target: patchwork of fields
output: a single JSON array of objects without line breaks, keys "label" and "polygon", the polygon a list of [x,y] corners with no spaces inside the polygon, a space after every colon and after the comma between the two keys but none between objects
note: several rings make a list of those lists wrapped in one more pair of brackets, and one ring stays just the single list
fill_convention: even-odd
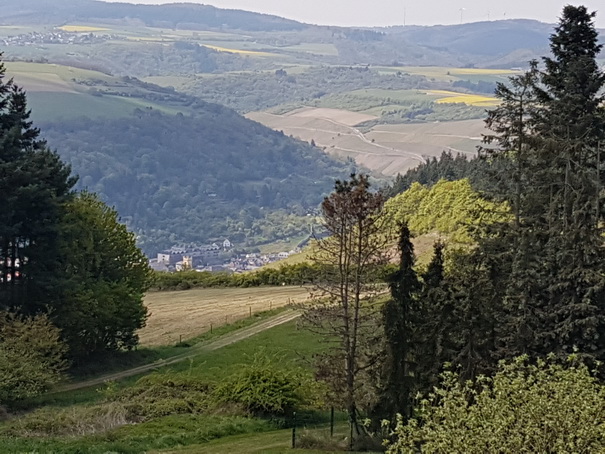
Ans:
[{"label": "patchwork of fields", "polygon": [[250,113],[247,117],[270,127],[308,142],[312,141],[328,153],[345,158],[351,158],[361,165],[384,176],[394,176],[416,166],[425,161],[427,157],[438,156],[445,150],[472,155],[476,154],[476,148],[481,142],[481,136],[485,131],[483,120],[470,120],[449,122],[417,123],[394,125],[376,125],[365,133],[354,127],[356,120],[367,121],[370,116],[343,110],[329,109],[305,109],[281,115],[276,115],[263,112]]},{"label": "patchwork of fields", "polygon": [[[405,171],[446,150],[473,155],[484,131],[482,120],[465,120],[469,118],[483,118],[485,109],[495,107],[499,103],[494,97],[442,89],[395,90],[369,88],[342,93],[327,94],[296,107],[278,106],[268,111],[248,113],[248,117],[265,125],[308,142],[313,142],[330,154],[344,158],[352,158],[361,165],[383,176],[392,176]],[[84,117],[126,117],[136,109],[152,109],[167,113],[188,112],[185,106],[172,106],[127,94],[116,96],[103,85],[114,84],[117,79],[100,72],[53,64],[8,63],[8,72],[28,91],[30,104],[36,121]],[[271,44],[244,34],[176,29],[172,30],[132,25],[68,23],[58,29],[74,33],[107,33],[113,45],[122,46],[138,40],[143,47],[146,42],[175,43],[185,40],[219,52],[254,58],[266,58],[287,68],[289,76],[309,70],[305,64],[291,59],[296,54],[324,56],[339,53],[333,44],[307,43]],[[430,80],[443,82],[468,81],[498,82],[518,72],[508,69],[494,69],[394,66],[372,68],[382,74],[406,74],[424,76]],[[184,74],[149,77],[150,82],[185,89],[191,80],[202,76],[212,78],[212,74]]]},{"label": "patchwork of fields", "polygon": [[6,62],[7,76],[14,78],[16,84],[26,90],[34,121],[53,121],[61,119],[68,120],[85,116],[91,118],[117,118],[130,116],[135,109],[153,109],[167,114],[190,113],[191,109],[183,105],[174,104],[167,100],[157,102],[157,96],[145,97],[147,92],[124,82],[119,78],[95,71],[61,65],[24,62]]}]

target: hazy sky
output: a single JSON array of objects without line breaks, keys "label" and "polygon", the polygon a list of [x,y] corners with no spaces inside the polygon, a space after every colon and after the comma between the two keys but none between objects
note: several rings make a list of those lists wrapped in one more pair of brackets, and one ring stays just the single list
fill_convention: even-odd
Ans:
[{"label": "hazy sky", "polygon": [[[412,25],[457,24],[461,22],[469,22],[516,18],[527,18],[555,24],[564,5],[569,4],[584,4],[592,11],[597,10],[597,27],[605,29],[605,0],[568,1],[550,0],[179,0],[207,4],[222,8],[239,9],[272,14],[314,24],[352,26],[384,26],[405,24]],[[175,2],[168,0],[121,0],[136,3],[156,4]]]}]

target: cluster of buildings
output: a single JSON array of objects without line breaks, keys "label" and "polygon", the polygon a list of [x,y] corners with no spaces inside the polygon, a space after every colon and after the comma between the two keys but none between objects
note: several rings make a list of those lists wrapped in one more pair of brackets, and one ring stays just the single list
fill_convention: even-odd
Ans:
[{"label": "cluster of buildings", "polygon": [[179,271],[189,269],[199,269],[208,266],[214,266],[222,264],[225,259],[225,253],[232,249],[232,243],[226,238],[220,245],[216,243],[200,245],[174,246],[157,254],[157,258],[150,260],[150,266],[157,271]]},{"label": "cluster of buildings", "polygon": [[288,252],[281,252],[273,254],[265,254],[255,253],[243,254],[232,258],[227,267],[234,272],[238,272],[256,269],[273,262],[279,261],[288,257],[294,253],[299,252],[299,250],[293,250]]},{"label": "cluster of buildings", "polygon": [[157,257],[150,260],[150,266],[153,270],[166,272],[187,270],[208,271],[219,271],[238,272],[255,269],[270,263],[287,258],[291,254],[298,251],[281,252],[273,254],[262,254],[258,253],[238,254],[233,253],[233,244],[226,238],[223,242],[201,245],[190,245],[174,246],[157,254]]},{"label": "cluster of buildings", "polygon": [[80,33],[61,31],[53,31],[44,33],[34,32],[1,38],[0,41],[4,46],[27,46],[45,44],[88,44],[104,42],[112,38],[110,35],[101,35],[90,33]]}]

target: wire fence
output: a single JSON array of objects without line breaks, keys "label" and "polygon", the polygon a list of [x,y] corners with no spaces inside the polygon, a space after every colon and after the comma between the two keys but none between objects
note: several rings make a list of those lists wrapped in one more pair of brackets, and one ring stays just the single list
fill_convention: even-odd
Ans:
[{"label": "wire fence", "polygon": [[244,321],[252,319],[261,320],[264,316],[268,316],[271,312],[276,311],[274,315],[287,310],[296,303],[293,299],[288,298],[288,303],[284,305],[283,303],[275,304],[271,300],[268,306],[256,306],[253,304],[249,305],[245,308],[235,308],[235,311],[228,314],[212,315],[208,316],[209,321],[203,324],[196,325],[195,334],[192,335],[190,330],[188,333],[165,333],[163,343],[167,345],[187,346],[198,339],[208,334],[213,334],[218,330],[223,330],[227,326],[238,324]]}]

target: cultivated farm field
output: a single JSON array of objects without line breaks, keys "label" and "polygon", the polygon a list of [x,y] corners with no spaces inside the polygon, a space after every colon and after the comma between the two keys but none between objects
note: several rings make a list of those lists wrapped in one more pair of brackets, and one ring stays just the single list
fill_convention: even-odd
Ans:
[{"label": "cultivated farm field", "polygon": [[283,287],[235,288],[215,288],[168,292],[153,292],[146,294],[145,303],[149,310],[150,314],[146,327],[139,332],[141,346],[154,346],[175,344],[181,340],[190,339],[210,330],[211,326],[217,327],[247,317],[252,314],[284,306],[293,303],[302,303],[309,298],[309,290],[302,287],[287,286]]},{"label": "cultivated farm field", "polygon": [[473,68],[459,68],[431,66],[394,66],[390,67],[376,67],[384,74],[399,72],[425,76],[431,79],[448,82],[459,80],[469,80],[473,81],[477,80],[492,81],[504,81],[511,76],[522,72],[515,69],[495,69]]},{"label": "cultivated farm field", "polygon": [[118,118],[130,116],[135,109],[153,109],[167,114],[190,113],[191,109],[186,106],[173,104],[168,101],[156,101],[144,98],[145,92],[124,82],[120,79],[100,72],[56,64],[21,62],[8,62],[6,65],[8,77],[14,78],[16,84],[26,90],[28,97],[28,104],[32,109],[32,117],[35,122],[52,121],[62,118],[67,120],[84,116],[91,118]]},{"label": "cultivated farm field", "polygon": [[476,148],[481,142],[481,136],[485,131],[483,120],[469,120],[445,122],[413,123],[394,125],[375,125],[367,132],[363,132],[354,126],[355,119],[365,117],[360,113],[334,109],[316,108],[318,109],[305,109],[281,115],[258,112],[247,114],[248,117],[267,126],[308,142],[314,141],[316,145],[323,148],[327,153],[344,158],[352,158],[359,164],[383,176],[392,176],[406,171],[425,161],[427,157],[440,156],[444,150],[471,155],[476,154]]}]

